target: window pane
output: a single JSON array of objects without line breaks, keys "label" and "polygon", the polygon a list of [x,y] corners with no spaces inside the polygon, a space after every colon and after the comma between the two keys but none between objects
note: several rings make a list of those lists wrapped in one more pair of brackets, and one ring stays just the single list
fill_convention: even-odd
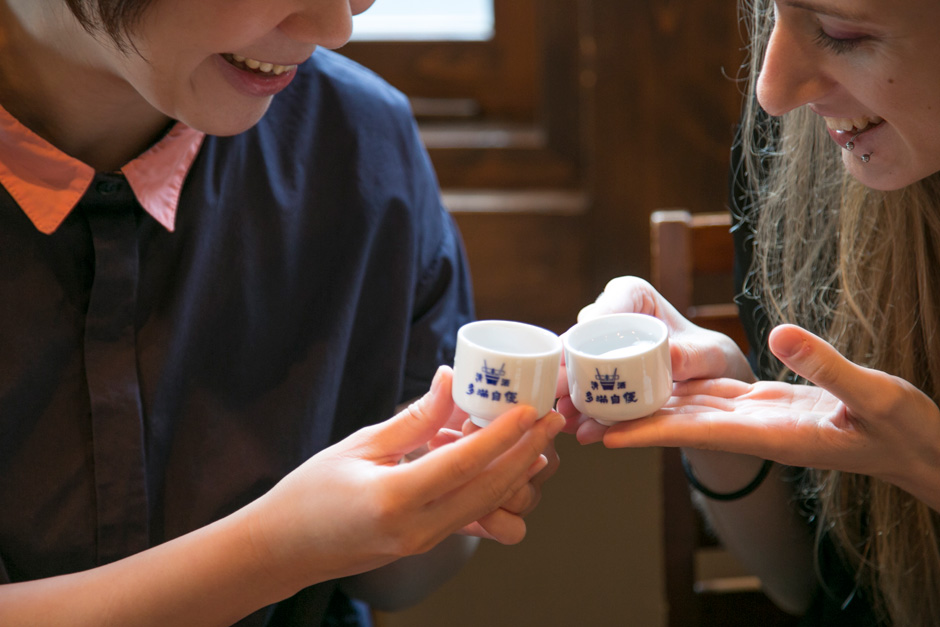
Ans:
[{"label": "window pane", "polygon": [[493,0],[377,0],[374,5],[361,15],[354,17],[353,40],[487,40],[493,37]]}]

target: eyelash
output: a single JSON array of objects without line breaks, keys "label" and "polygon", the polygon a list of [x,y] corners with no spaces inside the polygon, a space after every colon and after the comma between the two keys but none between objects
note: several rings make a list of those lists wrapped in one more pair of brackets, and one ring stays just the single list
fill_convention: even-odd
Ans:
[{"label": "eyelash", "polygon": [[843,39],[833,37],[826,33],[824,30],[820,29],[815,39],[817,44],[824,48],[832,51],[838,54],[848,53],[854,50],[863,42],[868,38],[862,37]]}]

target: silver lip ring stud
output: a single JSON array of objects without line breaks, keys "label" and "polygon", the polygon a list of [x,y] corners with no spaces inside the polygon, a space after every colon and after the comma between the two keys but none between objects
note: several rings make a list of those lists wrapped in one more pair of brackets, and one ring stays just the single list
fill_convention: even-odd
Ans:
[{"label": "silver lip ring stud", "polygon": [[850,139],[845,145],[845,149],[848,151],[852,151],[855,147],[854,140],[860,135],[862,131],[860,131],[853,135]]}]

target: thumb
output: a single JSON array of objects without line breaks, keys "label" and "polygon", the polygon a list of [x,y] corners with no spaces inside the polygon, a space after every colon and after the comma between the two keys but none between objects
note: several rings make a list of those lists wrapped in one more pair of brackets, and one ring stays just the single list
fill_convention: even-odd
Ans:
[{"label": "thumb", "polygon": [[453,372],[449,366],[440,366],[428,392],[392,418],[376,426],[369,441],[373,444],[381,446],[381,454],[392,456],[395,460],[430,441],[445,424],[453,412],[455,407],[452,397]]},{"label": "thumb", "polygon": [[795,373],[831,393],[846,404],[860,407],[869,406],[878,399],[880,387],[876,384],[874,371],[857,365],[846,359],[830,344],[821,338],[806,330],[792,324],[785,324],[776,327],[771,331],[768,342],[769,347],[773,354]]},{"label": "thumb", "polygon": [[577,317],[578,323],[606,314],[627,312],[640,313],[651,315],[657,315],[657,291],[646,281],[634,276],[621,276],[610,280],[606,285],[603,291],[594,302],[582,308]]},{"label": "thumb", "polygon": [[[670,357],[674,381],[687,381],[696,379],[713,378],[716,371],[722,372],[725,367],[724,362],[716,363],[721,355],[714,350],[714,343],[707,343],[708,335],[689,333],[676,333],[669,336],[669,343]],[[712,335],[716,335],[711,332],[706,332]]]},{"label": "thumb", "polygon": [[704,362],[698,358],[700,351],[697,351],[694,346],[682,341],[680,337],[670,337],[669,351],[673,374],[674,381],[685,381],[702,378],[701,366]]}]

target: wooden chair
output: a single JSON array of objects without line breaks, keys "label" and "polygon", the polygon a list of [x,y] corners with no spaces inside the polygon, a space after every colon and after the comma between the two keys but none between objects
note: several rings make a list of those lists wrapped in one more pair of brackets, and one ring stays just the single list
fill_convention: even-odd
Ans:
[{"label": "wooden chair", "polygon": [[[664,449],[663,454],[663,497],[666,594],[670,627],[785,627],[796,624],[799,620],[776,608],[761,592],[759,580],[743,572],[708,532],[701,516],[691,503],[689,486],[682,469],[678,449]],[[722,332],[731,337],[747,352],[747,340],[733,300],[733,245],[729,212],[695,214],[681,210],[657,210],[651,214],[651,283],[682,313],[695,324]]]}]

